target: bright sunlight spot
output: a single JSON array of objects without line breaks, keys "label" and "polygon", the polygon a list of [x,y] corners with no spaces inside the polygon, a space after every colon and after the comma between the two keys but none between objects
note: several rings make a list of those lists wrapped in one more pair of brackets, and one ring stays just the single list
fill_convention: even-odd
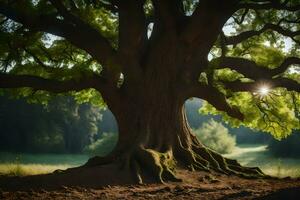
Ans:
[{"label": "bright sunlight spot", "polygon": [[257,89],[253,94],[258,96],[262,98],[263,97],[267,96],[270,92],[270,86],[267,84],[264,83],[260,84],[257,88]]},{"label": "bright sunlight spot", "polygon": [[268,95],[269,91],[270,91],[269,87],[265,86],[261,86],[263,87],[260,87],[258,92],[259,92],[260,95],[264,96]]}]

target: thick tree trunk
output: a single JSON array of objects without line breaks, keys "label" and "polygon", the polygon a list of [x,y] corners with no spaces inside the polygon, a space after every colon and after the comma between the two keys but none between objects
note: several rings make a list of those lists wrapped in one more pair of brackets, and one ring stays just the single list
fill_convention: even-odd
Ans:
[{"label": "thick tree trunk", "polygon": [[142,183],[145,177],[152,177],[157,181],[161,182],[170,180],[173,181],[179,180],[175,176],[177,168],[184,168],[192,170],[213,170],[224,173],[241,175],[247,177],[255,177],[265,175],[257,168],[247,168],[240,165],[234,160],[226,159],[219,154],[203,146],[191,131],[188,125],[184,109],[184,99],[173,96],[167,96],[167,93],[155,94],[144,95],[145,99],[141,99],[137,96],[134,98],[124,99],[124,106],[114,113],[116,117],[119,127],[119,140],[115,149],[108,157],[102,158],[97,157],[90,159],[86,165],[95,165],[104,164],[114,161],[119,163],[122,169],[131,171],[138,182]]},{"label": "thick tree trunk", "polygon": [[[138,73],[124,73],[124,82],[120,88],[119,98],[120,100],[117,104],[110,101],[106,102],[117,119],[119,130],[119,140],[115,149],[111,154],[104,158],[97,157],[90,159],[86,165],[98,165],[114,161],[121,164],[123,169],[130,169],[135,176],[138,182],[143,182],[146,176],[154,177],[157,181],[176,180],[175,172],[177,168],[184,168],[192,170],[213,170],[228,174],[236,174],[246,176],[263,176],[263,174],[258,168],[249,168],[241,167],[236,161],[224,158],[219,154],[203,146],[191,131],[187,122],[184,107],[184,103],[190,96],[189,90],[192,82],[191,74],[182,74],[187,61],[182,55],[184,55],[183,48],[180,48],[176,45],[178,40],[177,36],[173,34],[168,37],[157,38],[157,45],[149,47],[149,56],[142,61],[143,67],[139,66],[139,63],[135,63],[128,62],[129,68],[132,69],[138,68],[143,70]],[[203,65],[205,65],[206,59],[203,55],[198,57],[203,60]],[[192,76],[197,76],[196,72]]]}]

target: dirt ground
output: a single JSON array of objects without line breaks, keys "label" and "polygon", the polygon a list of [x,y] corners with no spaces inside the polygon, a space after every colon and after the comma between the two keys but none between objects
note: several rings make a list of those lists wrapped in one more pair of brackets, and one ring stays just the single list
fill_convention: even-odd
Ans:
[{"label": "dirt ground", "polygon": [[[187,200],[191,199],[212,200],[218,199],[219,200],[235,199],[244,200],[249,199],[292,200],[296,200],[300,199],[300,179],[245,179],[234,176],[228,176],[215,173],[210,174],[205,172],[192,172],[184,170],[177,171],[178,175],[184,181],[176,183],[152,184],[151,183],[139,185],[124,182],[127,176],[120,176],[120,174],[100,173],[97,169],[98,175],[96,175],[96,169],[83,171],[76,170],[68,173],[59,173],[27,177],[10,177],[4,176],[0,177],[0,199],[25,199],[23,200],[52,199],[60,200],[70,199],[74,200],[79,199],[127,199],[131,200],[142,199],[182,199]],[[119,180],[115,178],[119,176]]]}]

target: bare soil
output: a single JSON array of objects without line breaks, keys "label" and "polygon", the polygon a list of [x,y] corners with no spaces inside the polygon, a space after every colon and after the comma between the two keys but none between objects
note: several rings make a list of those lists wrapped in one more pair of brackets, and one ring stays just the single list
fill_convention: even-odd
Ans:
[{"label": "bare soil", "polygon": [[177,171],[178,176],[184,181],[175,183],[173,182],[163,184],[149,183],[137,185],[132,182],[130,174],[122,173],[122,171],[113,166],[108,165],[107,166],[88,168],[82,168],[69,170],[46,175],[39,175],[23,177],[12,177],[4,176],[0,177],[0,199],[55,199],[59,200],[66,199],[132,199],[183,199],[187,200],[191,199],[212,200],[239,199],[244,200],[248,199],[291,200],[295,200],[300,199],[300,180],[287,178],[285,179],[247,179],[215,173],[199,172],[193,172],[185,170],[181,170]]}]

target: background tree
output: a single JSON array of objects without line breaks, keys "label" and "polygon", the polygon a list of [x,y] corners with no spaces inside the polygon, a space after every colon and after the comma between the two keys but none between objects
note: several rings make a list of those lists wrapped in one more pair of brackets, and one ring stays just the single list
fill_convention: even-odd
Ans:
[{"label": "background tree", "polygon": [[14,100],[15,99],[10,99],[6,96],[0,97],[0,111],[1,115],[0,120],[1,131],[0,138],[0,151],[6,151],[40,153],[81,153],[85,146],[86,146],[93,142],[101,135],[100,127],[101,115],[101,109],[94,107],[89,104],[82,104],[78,105],[73,97],[64,97],[60,96],[53,99],[46,105],[29,104],[22,99]]},{"label": "background tree", "polygon": [[215,151],[219,153],[225,154],[226,153],[232,153],[233,150],[236,145],[236,137],[229,134],[228,129],[220,123],[212,119],[207,122],[203,123],[202,126],[195,130],[194,131],[198,139],[204,144],[208,147]]},{"label": "background tree", "polygon": [[[185,100],[191,97],[198,97],[210,103],[203,110],[210,113],[223,112],[225,120],[230,121],[235,125],[243,124],[270,132],[277,137],[283,137],[290,133],[292,129],[299,128],[299,72],[289,70],[300,63],[298,47],[299,43],[299,14],[300,6],[297,0],[203,0],[199,1],[187,0],[132,0],[124,1],[118,0],[104,1],[72,0],[60,1],[56,0],[20,1],[0,0],[1,24],[1,48],[2,72],[0,76],[0,88],[15,88],[28,87],[32,89],[17,90],[24,95],[46,96],[41,90],[56,93],[71,92],[82,100],[100,101],[100,95],[115,116],[119,126],[119,137],[117,145],[113,152],[105,158],[96,157],[90,160],[85,166],[105,164],[109,162],[121,162],[123,167],[134,172],[137,181],[142,182],[146,171],[159,181],[168,180],[177,180],[174,173],[176,166],[204,170],[214,170],[229,174],[237,174],[247,176],[264,176],[260,169],[242,167],[235,161],[224,158],[215,152],[204,147],[190,131],[183,108]],[[291,51],[282,52],[284,38],[289,38],[293,41]],[[224,24],[233,29],[234,35],[224,33]],[[268,40],[269,47],[265,45]]]}]

